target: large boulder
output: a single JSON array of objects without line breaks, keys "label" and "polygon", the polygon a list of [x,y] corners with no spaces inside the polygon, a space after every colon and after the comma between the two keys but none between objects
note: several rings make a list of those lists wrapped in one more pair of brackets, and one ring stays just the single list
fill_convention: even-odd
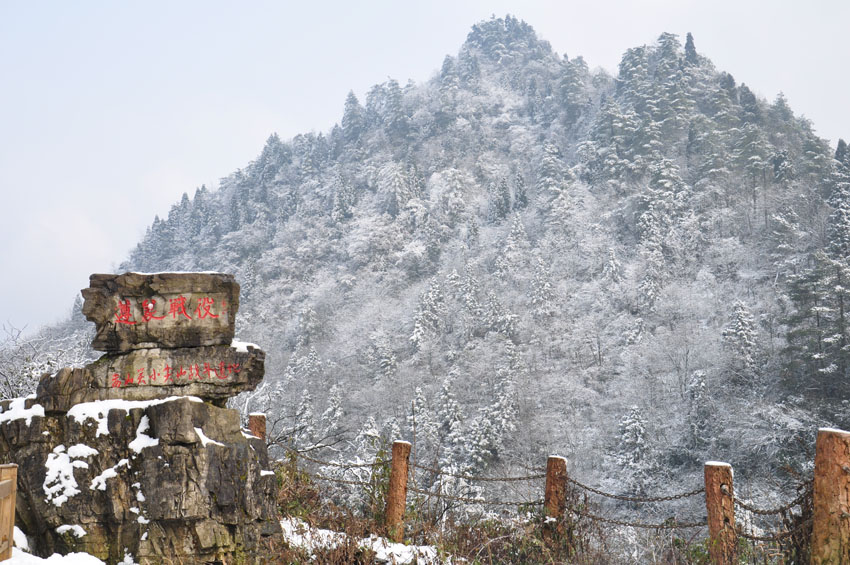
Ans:
[{"label": "large boulder", "polygon": [[217,273],[159,273],[155,274],[125,273],[120,275],[110,274],[95,274],[90,276],[90,287],[82,290],[84,302],[82,311],[86,318],[96,324],[96,335],[92,343],[93,348],[100,351],[117,352],[148,348],[179,348],[229,344],[234,336],[235,318],[239,305],[239,286],[232,275]]},{"label": "large boulder", "polygon": [[260,563],[269,558],[264,549],[281,534],[275,506],[276,479],[270,469],[265,443],[241,429],[237,411],[210,405],[190,396],[144,401],[109,400],[78,404],[66,413],[47,413],[32,399],[0,402],[0,460],[18,463],[17,525],[30,537],[32,550],[40,556],[77,551],[87,552],[111,564],[121,562],[128,553],[138,564],[163,563],[166,557],[175,563],[194,564],[221,562]]}]

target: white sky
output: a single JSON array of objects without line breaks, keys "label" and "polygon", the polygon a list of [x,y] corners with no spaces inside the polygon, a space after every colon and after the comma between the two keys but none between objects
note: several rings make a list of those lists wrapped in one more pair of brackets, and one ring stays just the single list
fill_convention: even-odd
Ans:
[{"label": "white sky", "polygon": [[276,131],[284,140],[304,131],[326,131],[341,118],[344,96],[352,89],[363,102],[369,86],[388,79],[424,81],[438,70],[446,53],[455,55],[474,22],[510,13],[527,22],[560,53],[583,56],[591,67],[601,66],[614,73],[625,49],[654,41],[661,32],[694,35],[697,51],[771,101],[781,89],[795,111],[811,119],[817,132],[834,146],[839,136],[850,140],[850,51],[846,40],[850,22],[850,1],[716,1],[655,0],[642,2],[580,1],[476,1],[274,2],[162,1],[128,2],[0,1],[0,271],[0,323],[33,329],[66,316],[79,289],[88,286],[88,274],[113,271],[144,233],[156,213],[163,217],[182,194],[205,183],[209,186],[257,156],[269,134]]}]

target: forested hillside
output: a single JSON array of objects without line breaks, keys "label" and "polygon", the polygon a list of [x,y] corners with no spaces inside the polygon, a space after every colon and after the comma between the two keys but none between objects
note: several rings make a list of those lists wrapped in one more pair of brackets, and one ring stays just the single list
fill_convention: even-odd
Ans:
[{"label": "forested hillside", "polygon": [[234,273],[243,290],[236,334],[268,351],[266,383],[258,393],[240,399],[239,408],[270,413],[278,437],[300,449],[323,444],[326,456],[366,458],[380,436],[414,440],[417,459],[468,473],[542,462],[549,453],[564,454],[577,474],[620,491],[656,490],[661,477],[671,485],[691,483],[707,458],[728,461],[750,477],[788,478],[787,470],[806,466],[817,425],[850,428],[850,327],[850,179],[850,153],[843,142],[833,149],[780,97],[768,102],[699,53],[689,33],[684,43],[670,32],[624,54],[616,76],[590,68],[581,57],[557,54],[527,24],[509,16],[475,24],[457,55],[445,57],[438,73],[425,84],[387,82],[373,86],[363,101],[349,93],[339,123],[330,132],[302,134],[286,141],[272,134],[256,160],[222,180],[216,190],[202,187],[155,221],[121,269],[142,271],[211,270]]}]

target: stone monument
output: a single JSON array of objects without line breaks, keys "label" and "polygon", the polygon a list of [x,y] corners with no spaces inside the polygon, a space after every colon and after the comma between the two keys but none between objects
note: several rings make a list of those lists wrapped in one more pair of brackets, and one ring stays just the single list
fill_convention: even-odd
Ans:
[{"label": "stone monument", "polygon": [[37,555],[85,551],[111,564],[122,562],[128,555],[137,563],[262,563],[268,560],[267,550],[281,534],[276,509],[276,478],[270,469],[265,442],[241,429],[239,412],[224,407],[228,398],[257,386],[264,376],[264,352],[256,346],[234,341],[234,323],[239,304],[239,286],[232,276],[218,273],[128,273],[120,275],[92,275],[84,294],[83,314],[97,326],[92,346],[105,355],[83,368],[67,368],[41,378],[35,396],[0,403],[0,462],[18,463],[17,525],[31,539],[31,547]]}]

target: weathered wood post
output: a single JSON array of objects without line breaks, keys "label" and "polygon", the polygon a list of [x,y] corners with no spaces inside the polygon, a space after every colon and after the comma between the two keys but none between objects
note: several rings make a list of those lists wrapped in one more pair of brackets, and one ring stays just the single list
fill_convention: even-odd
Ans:
[{"label": "weathered wood post", "polygon": [[835,429],[821,428],[817,433],[813,493],[814,502],[813,515],[813,529],[811,545],[811,561],[812,565],[841,564],[850,564],[850,432]]},{"label": "weathered wood post", "polygon": [[704,468],[706,505],[709,531],[709,550],[711,561],[714,565],[731,565],[737,562],[737,534],[735,528],[734,503],[733,470],[730,464],[719,462],[706,462]]},{"label": "weathered wood post", "polygon": [[411,450],[411,443],[404,441],[393,441],[389,487],[386,505],[386,520],[390,539],[395,542],[403,541],[404,531],[403,516],[405,512],[409,458]]},{"label": "weathered wood post", "polygon": [[15,513],[17,490],[17,465],[13,464],[0,465],[0,561],[6,560],[12,558],[12,549],[14,537]]},{"label": "weathered wood post", "polygon": [[266,415],[262,413],[250,413],[248,419],[248,426],[252,435],[263,440],[266,440]]},{"label": "weathered wood post", "polygon": [[563,519],[566,507],[567,469],[567,461],[564,457],[554,456],[549,456],[547,462],[546,483],[545,487],[544,506],[546,517],[543,533],[544,537],[547,541],[551,540],[553,532],[560,532],[563,528]]}]

